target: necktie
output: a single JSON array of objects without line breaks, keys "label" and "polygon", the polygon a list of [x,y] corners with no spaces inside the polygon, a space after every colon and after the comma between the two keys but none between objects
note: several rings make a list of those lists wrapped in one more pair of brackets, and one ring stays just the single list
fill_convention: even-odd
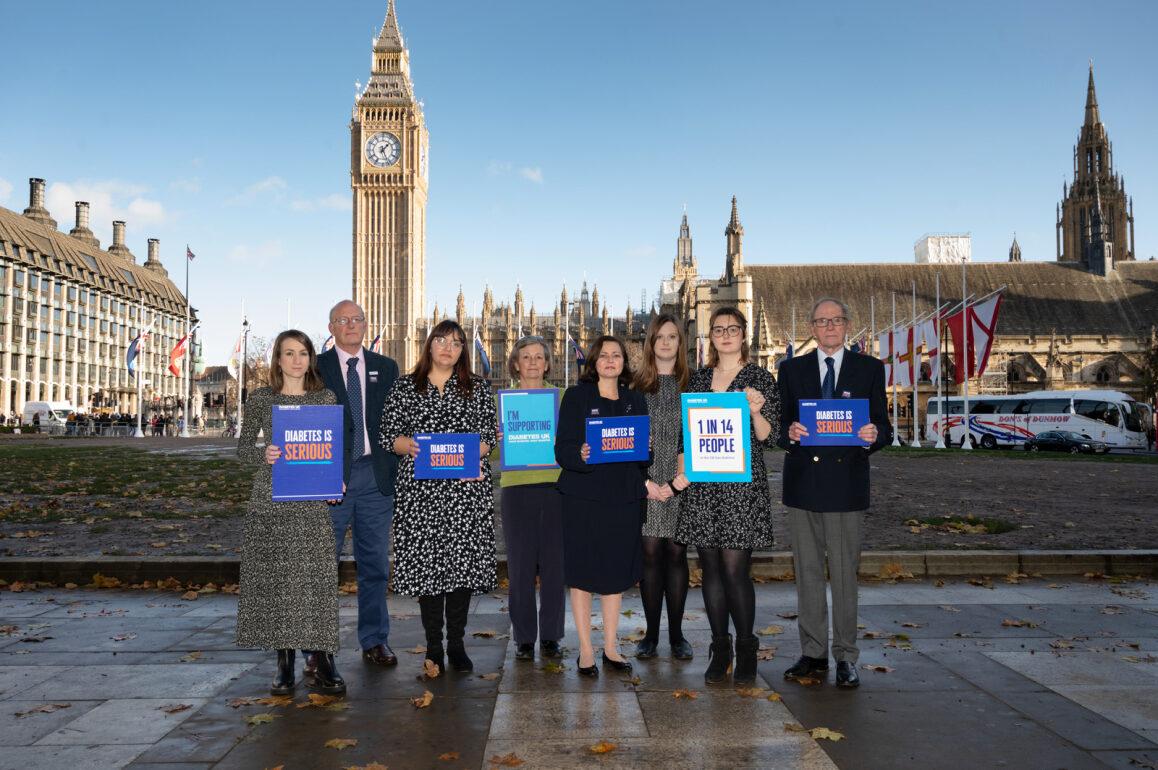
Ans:
[{"label": "necktie", "polygon": [[362,399],[362,390],[357,368],[358,358],[354,357],[347,360],[346,387],[350,413],[354,427],[354,434],[350,451],[350,459],[355,460],[364,455],[365,427]]},{"label": "necktie", "polygon": [[833,357],[826,357],[824,361],[827,367],[827,371],[823,379],[822,386],[822,398],[827,399],[833,398],[835,393],[835,384],[834,361]]}]

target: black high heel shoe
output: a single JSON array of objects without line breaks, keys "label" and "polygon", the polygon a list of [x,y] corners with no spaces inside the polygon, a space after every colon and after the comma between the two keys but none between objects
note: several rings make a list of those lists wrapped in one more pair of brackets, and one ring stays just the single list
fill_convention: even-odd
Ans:
[{"label": "black high heel shoe", "polygon": [[582,667],[580,663],[581,657],[577,657],[577,669],[580,676],[595,678],[599,676],[599,669],[594,663],[588,667]]},{"label": "black high heel shoe", "polygon": [[602,659],[605,665],[606,666],[618,672],[625,673],[632,673],[632,664],[626,660],[616,661],[608,657],[605,651],[602,654]]}]

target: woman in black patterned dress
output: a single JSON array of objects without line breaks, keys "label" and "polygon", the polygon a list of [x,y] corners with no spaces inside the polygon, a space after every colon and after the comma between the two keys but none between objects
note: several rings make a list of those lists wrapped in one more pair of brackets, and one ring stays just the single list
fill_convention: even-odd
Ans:
[{"label": "woman in black patterned dress", "polygon": [[728,632],[729,615],[736,631],[734,681],[744,685],[755,681],[758,641],[754,633],[755,593],[750,573],[751,550],[773,545],[772,510],[763,455],[764,448],[774,447],[779,430],[779,394],[772,374],[748,361],[747,320],[738,309],[726,307],[713,311],[709,324],[711,339],[707,366],[696,371],[689,380],[688,392],[744,392],[747,396],[751,414],[750,441],[752,480],[746,483],[698,482],[689,484],[682,473],[673,481],[672,488],[682,498],[676,540],[696,546],[702,570],[702,593],[713,637],[705,679],[710,683],[722,682],[732,661],[732,636]]},{"label": "woman in black patterned dress", "polygon": [[[393,528],[393,589],[399,593],[418,597],[427,643],[426,658],[443,669],[443,620],[446,625],[446,655],[453,670],[463,673],[474,669],[463,644],[471,596],[488,592],[497,586],[491,470],[487,456],[495,442],[496,414],[493,396],[487,381],[472,374],[464,330],[450,319],[433,327],[413,373],[398,379],[387,401],[382,422],[382,445],[403,457],[398,467]],[[412,436],[422,433],[474,433],[480,436],[481,475],[471,480],[414,478],[414,461],[419,449]]]},{"label": "woman in black patterned dress", "polygon": [[[258,389],[249,395],[237,452],[243,463],[258,466],[244,523],[236,642],[242,646],[278,650],[278,671],[270,692],[275,695],[291,694],[295,684],[295,649],[317,651],[317,671],[310,683],[329,694],[342,694],[347,689],[334,664],[333,654],[338,650],[337,564],[334,558],[335,540],[328,507],[325,501],[272,502],[272,468],[282,449],[270,443],[273,405],[336,404],[334,393],[324,387],[317,368],[313,345],[307,334],[291,329],[277,336],[271,356],[270,387]],[[259,430],[266,436],[264,445],[257,444]]]},{"label": "woman in black patterned dress", "polygon": [[645,394],[651,425],[653,462],[650,466],[645,520],[642,528],[643,558],[643,575],[640,586],[646,622],[646,634],[636,647],[635,656],[640,659],[655,658],[657,653],[661,612],[666,598],[669,643],[672,657],[688,661],[694,656],[691,645],[682,634],[682,622],[689,585],[687,545],[675,540],[680,505],[669,484],[679,469],[676,463],[680,451],[682,413],[680,394],[687,385],[689,374],[685,337],[677,317],[664,313],[652,319],[645,337],[641,366],[635,376],[633,388]]}]

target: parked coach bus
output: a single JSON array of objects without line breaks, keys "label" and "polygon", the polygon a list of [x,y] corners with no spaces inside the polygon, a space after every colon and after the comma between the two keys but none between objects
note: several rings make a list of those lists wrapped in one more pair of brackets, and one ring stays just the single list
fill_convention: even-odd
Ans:
[{"label": "parked coach bus", "polygon": [[[1023,446],[1026,439],[1046,431],[1059,430],[1071,431],[1105,443],[1112,449],[1146,450],[1148,446],[1143,411],[1132,397],[1121,392],[1105,390],[1058,391],[1054,390],[1003,396],[982,395],[969,398],[969,427],[971,444],[990,449],[1002,446]],[[926,415],[926,436],[931,439],[947,427],[946,443],[961,444],[964,437],[962,396],[929,399]],[[945,406],[945,421],[942,423],[942,402]]]}]

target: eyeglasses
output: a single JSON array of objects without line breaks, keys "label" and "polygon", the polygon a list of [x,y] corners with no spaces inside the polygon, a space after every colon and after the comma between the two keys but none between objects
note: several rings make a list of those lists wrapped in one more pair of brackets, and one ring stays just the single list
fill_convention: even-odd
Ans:
[{"label": "eyeglasses", "polygon": [[812,325],[818,328],[823,328],[842,327],[846,325],[848,319],[844,317],[837,317],[833,318],[816,318],[811,321]]},{"label": "eyeglasses", "polygon": [[335,317],[331,322],[341,327],[352,326],[350,325],[357,326],[363,324],[366,320],[364,316],[357,316],[353,317]]},{"label": "eyeglasses", "polygon": [[711,329],[712,336],[717,337],[733,337],[741,335],[743,328],[738,325],[730,325],[728,326],[713,326]]},{"label": "eyeglasses", "polygon": [[443,337],[439,336],[432,339],[432,343],[436,346],[442,348],[462,349],[464,347],[464,343],[456,338]]}]

